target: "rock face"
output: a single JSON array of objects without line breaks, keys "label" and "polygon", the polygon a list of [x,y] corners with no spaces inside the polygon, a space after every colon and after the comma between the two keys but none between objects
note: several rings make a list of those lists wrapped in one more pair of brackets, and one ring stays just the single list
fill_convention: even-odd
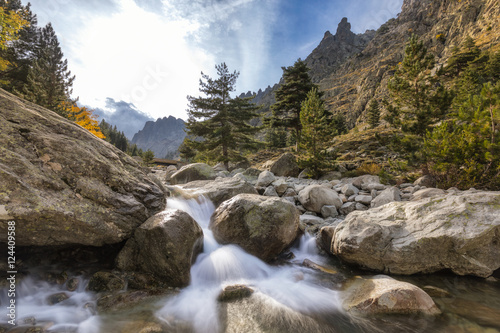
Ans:
[{"label": "rock face", "polygon": [[331,247],[333,254],[344,260],[374,270],[394,274],[403,274],[430,273],[446,269],[460,275],[473,275],[481,277],[487,277],[500,267],[500,192],[471,192],[467,191],[456,195],[438,196],[410,202],[395,202],[363,212],[353,212],[335,229]]},{"label": "rock face", "polygon": [[170,180],[171,184],[175,185],[178,184],[183,184],[194,181],[199,180],[214,180],[216,177],[216,173],[212,167],[204,163],[195,163],[184,166],[172,175],[171,174]]},{"label": "rock face", "polygon": [[310,185],[305,188],[299,192],[298,198],[301,204],[308,210],[313,212],[320,213],[323,206],[328,205],[332,205],[339,209],[343,204],[336,191],[330,189],[326,187],[319,185]]},{"label": "rock face", "polygon": [[178,149],[187,134],[184,132],[185,124],[182,119],[169,116],[170,117],[159,118],[155,121],[149,121],[145,123],[144,128],[134,135],[131,142],[145,151],[149,149],[154,152],[155,156],[159,158],[174,157],[179,156]]},{"label": "rock face", "polygon": [[409,283],[398,281],[386,275],[377,275],[370,278],[358,278],[352,283],[348,287],[344,293],[343,306],[346,311],[367,315],[382,314],[410,314],[419,313],[431,315],[435,315],[440,313],[432,298],[421,289]]},{"label": "rock face", "polygon": [[203,232],[201,228],[188,213],[178,210],[169,209],[150,218],[136,230],[132,238],[128,240],[116,260],[117,268],[127,271],[138,271],[150,274],[158,278],[165,279],[170,286],[180,287],[188,285],[190,280],[190,268],[199,253],[203,251]]},{"label": "rock face", "polygon": [[240,246],[246,251],[266,261],[271,260],[289,246],[297,238],[299,227],[299,212],[294,205],[285,199],[248,194],[241,194],[221,204],[213,214],[210,224],[210,228],[213,232],[216,240],[223,244],[235,244]]},{"label": "rock face", "polygon": [[250,194],[258,194],[255,188],[250,183],[239,177],[233,177],[212,181],[193,181],[182,186],[182,188],[186,190],[195,189],[194,195],[204,195],[210,199],[214,204],[216,208],[223,202],[230,199],[236,195],[245,193]]},{"label": "rock face", "polygon": [[46,109],[20,99],[0,89],[0,242],[6,242],[8,220],[16,221],[16,246],[85,245],[98,246],[117,243],[129,238],[135,228],[165,207],[164,189],[148,178],[142,168],[129,156],[75,124]]}]

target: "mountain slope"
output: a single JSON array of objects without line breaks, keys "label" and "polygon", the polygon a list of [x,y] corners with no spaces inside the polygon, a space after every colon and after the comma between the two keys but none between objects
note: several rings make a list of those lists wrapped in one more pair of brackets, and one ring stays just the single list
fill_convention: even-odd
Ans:
[{"label": "mountain slope", "polygon": [[154,152],[156,157],[161,158],[170,157],[170,158],[178,156],[178,149],[187,134],[184,132],[185,124],[182,119],[169,116],[170,117],[158,118],[155,122],[151,121],[146,122],[143,129],[138,132],[133,136],[132,143],[137,145],[141,149],[145,150],[149,149]]}]

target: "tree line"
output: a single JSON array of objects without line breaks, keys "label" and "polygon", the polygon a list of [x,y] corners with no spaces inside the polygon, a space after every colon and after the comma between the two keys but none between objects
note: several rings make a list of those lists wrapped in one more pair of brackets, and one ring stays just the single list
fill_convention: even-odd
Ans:
[{"label": "tree line", "polygon": [[104,138],[96,118],[91,109],[77,106],[77,99],[72,98],[72,88],[75,77],[68,68],[68,63],[61,49],[56,33],[50,23],[43,27],[38,27],[37,16],[31,10],[30,4],[23,6],[20,0],[0,0],[0,16],[1,20],[0,41],[0,86],[4,89],[27,100],[49,109],[87,129],[97,137]]}]

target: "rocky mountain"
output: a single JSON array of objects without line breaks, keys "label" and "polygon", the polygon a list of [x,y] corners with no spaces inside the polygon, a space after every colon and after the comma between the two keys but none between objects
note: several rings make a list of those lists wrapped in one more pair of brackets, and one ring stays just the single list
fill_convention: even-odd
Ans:
[{"label": "rocky mountain", "polygon": [[143,150],[147,150],[149,149],[154,152],[157,158],[174,158],[178,156],[178,149],[187,134],[184,131],[185,123],[182,119],[169,116],[170,117],[159,118],[155,121],[148,121],[144,126],[144,128],[135,134],[131,142]]},{"label": "rocky mountain", "polygon": [[[387,83],[394,73],[395,67],[402,59],[404,45],[412,34],[418,35],[424,42],[426,46],[436,57],[438,66],[445,64],[455,46],[460,46],[467,36],[471,36],[481,49],[500,50],[500,7],[497,0],[405,0],[400,14],[382,25],[376,32],[368,31],[364,34],[357,35],[352,32],[347,19],[342,19],[334,36],[327,31],[319,46],[304,60],[311,69],[310,75],[324,93],[327,108],[334,113],[344,114],[351,128],[364,121],[364,112],[371,99],[376,98],[380,100],[387,95]],[[268,93],[261,97],[258,103],[266,106],[272,104],[274,88]]]}]

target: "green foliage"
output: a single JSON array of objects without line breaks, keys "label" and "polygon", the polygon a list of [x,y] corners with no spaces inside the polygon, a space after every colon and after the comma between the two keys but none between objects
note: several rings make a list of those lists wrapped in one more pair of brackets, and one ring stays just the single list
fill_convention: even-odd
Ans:
[{"label": "green foliage", "polygon": [[332,129],[332,135],[339,135],[346,134],[348,131],[345,117],[341,114],[336,114],[329,120],[329,124]]},{"label": "green foliage", "polygon": [[323,103],[316,88],[313,88],[307,95],[306,99],[302,104],[300,118],[302,129],[302,135],[300,144],[301,152],[298,162],[300,167],[309,169],[312,177],[317,178],[330,166],[329,155],[326,150],[326,146],[331,137],[331,130],[328,123],[327,116]]},{"label": "green foliage", "polygon": [[286,130],[283,128],[275,128],[271,127],[267,129],[265,140],[267,144],[270,148],[283,148],[287,146],[287,138],[288,136]]},{"label": "green foliage", "polygon": [[146,166],[151,166],[154,159],[155,158],[154,153],[154,152],[149,149],[147,151],[142,154],[143,165]]},{"label": "green foliage", "polygon": [[312,82],[308,73],[309,69],[305,63],[299,58],[292,67],[282,67],[283,73],[283,82],[279,88],[275,93],[276,103],[271,106],[272,113],[272,117],[266,121],[268,125],[273,128],[279,128],[290,129],[294,131],[294,140],[298,147],[300,142],[302,126],[300,118],[301,108],[302,103],[306,98],[309,91],[313,88],[318,88]]},{"label": "green foliage", "polygon": [[40,30],[37,42],[37,56],[28,71],[27,80],[20,92],[21,96],[26,99],[56,112],[63,116],[67,117],[67,111],[65,108],[68,102],[76,102],[71,99],[72,85],[75,78],[68,69],[67,59],[63,59],[63,55],[56,35],[50,23]]},{"label": "green foliage", "polygon": [[388,87],[394,103],[388,111],[388,115],[385,119],[395,127],[401,129],[403,132],[413,134],[423,137],[430,126],[434,124],[443,118],[447,111],[451,102],[451,96],[440,82],[438,75],[431,75],[431,70],[434,66],[434,57],[428,53],[422,42],[413,34],[404,50],[404,58],[398,67],[393,77],[389,82]]},{"label": "green foliage", "polygon": [[103,119],[99,125],[101,131],[105,136],[105,140],[107,141],[119,149],[124,152],[129,152],[131,156],[135,156],[140,155],[138,149],[136,145],[131,145],[123,132],[117,130],[116,126],[112,126],[112,125],[108,123]]},{"label": "green foliage", "polygon": [[425,150],[429,163],[429,168],[439,181],[441,186],[455,186],[465,189],[473,186],[492,189],[500,189],[500,134],[498,130],[500,123],[500,81],[494,86],[490,83],[483,84],[480,94],[471,95],[460,107],[454,118],[440,125],[432,132],[428,133],[425,142]]},{"label": "green foliage", "polygon": [[368,124],[369,124],[371,128],[373,128],[377,127],[380,123],[380,109],[378,101],[376,99],[372,99],[372,100],[369,105],[367,112],[368,120]]},{"label": "green foliage", "polygon": [[244,159],[243,152],[256,150],[261,144],[252,138],[261,128],[249,125],[250,120],[258,117],[257,111],[258,107],[249,101],[254,97],[246,98],[231,98],[230,94],[234,89],[239,72],[230,73],[226,64],[216,65],[218,79],[213,79],[203,73],[200,82],[200,90],[206,97],[200,97],[188,96],[189,104],[188,114],[189,118],[186,126],[188,137],[198,138],[194,140],[187,139],[182,149],[184,157],[190,151],[196,151],[196,158],[209,162],[223,162],[227,168],[230,161],[239,161]]}]

